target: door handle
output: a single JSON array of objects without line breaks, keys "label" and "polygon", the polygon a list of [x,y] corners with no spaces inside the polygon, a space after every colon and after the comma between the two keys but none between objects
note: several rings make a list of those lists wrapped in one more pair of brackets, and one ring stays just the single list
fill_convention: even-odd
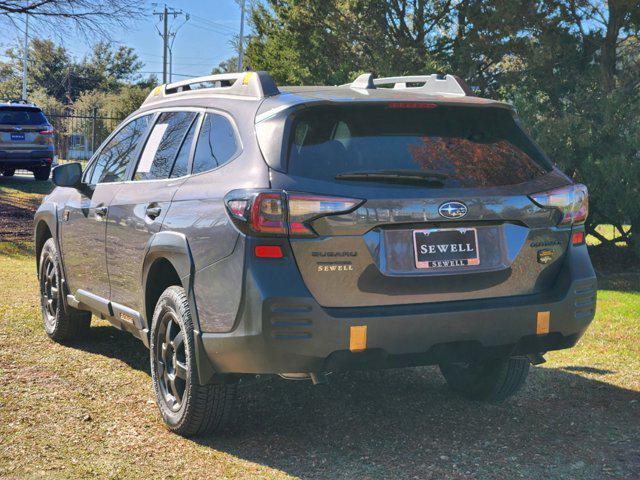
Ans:
[{"label": "door handle", "polygon": [[103,217],[107,214],[108,210],[108,207],[106,206],[99,206],[95,208],[95,213],[96,217]]},{"label": "door handle", "polygon": [[146,209],[146,216],[150,218],[151,219],[155,219],[159,216],[161,212],[161,208],[157,206],[148,206]]}]

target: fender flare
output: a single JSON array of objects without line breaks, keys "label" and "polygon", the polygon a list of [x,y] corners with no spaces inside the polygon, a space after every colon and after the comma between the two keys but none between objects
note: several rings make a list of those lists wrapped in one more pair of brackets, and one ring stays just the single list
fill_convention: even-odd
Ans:
[{"label": "fender flare", "polygon": [[[200,385],[210,383],[214,375],[213,367],[206,354],[202,343],[200,325],[194,289],[195,265],[189,243],[185,235],[181,233],[168,231],[162,231],[153,235],[148,241],[143,263],[142,274],[143,296],[141,305],[144,305],[146,310],[146,289],[149,271],[156,260],[161,259],[167,260],[175,269],[186,292],[193,321],[195,354],[198,369]],[[143,335],[147,336],[151,329],[151,318],[147,318],[146,311],[143,317],[146,327]]]},{"label": "fender flare", "polygon": [[46,225],[55,241],[60,258],[62,258],[58,233],[58,216],[57,205],[54,203],[42,203],[39,207],[34,215],[34,232],[33,237],[36,250],[36,270],[39,271],[39,260],[40,254],[38,242],[41,240],[43,233],[43,225]]}]

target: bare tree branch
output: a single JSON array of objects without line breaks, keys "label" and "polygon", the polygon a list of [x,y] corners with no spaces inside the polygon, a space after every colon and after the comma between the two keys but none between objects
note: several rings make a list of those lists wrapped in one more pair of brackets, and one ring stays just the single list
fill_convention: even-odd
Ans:
[{"label": "bare tree branch", "polygon": [[124,26],[141,17],[146,2],[134,0],[0,0],[0,23],[15,23],[12,17],[28,14],[30,18],[32,27],[35,32],[54,32],[63,27],[73,26],[81,33],[87,36],[99,35],[107,38],[111,26]]}]

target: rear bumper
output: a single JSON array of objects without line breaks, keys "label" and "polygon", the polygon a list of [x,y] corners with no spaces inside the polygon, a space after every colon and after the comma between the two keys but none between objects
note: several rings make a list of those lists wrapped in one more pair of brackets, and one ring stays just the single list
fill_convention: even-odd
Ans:
[{"label": "rear bumper", "polygon": [[0,168],[12,168],[14,169],[29,168],[51,165],[53,161],[55,153],[53,149],[42,150],[22,151],[12,151],[0,150]]},{"label": "rear bumper", "polygon": [[[333,371],[423,365],[455,361],[466,361],[543,352],[567,348],[576,344],[594,317],[596,304],[596,278],[585,246],[570,249],[555,285],[547,293],[527,296],[396,306],[351,308],[322,308],[302,287],[295,287],[283,277],[274,278],[259,267],[248,272],[241,314],[235,329],[228,333],[201,333],[203,350],[212,370],[221,373],[280,373]],[[351,327],[366,326],[366,350],[359,352],[350,351]],[[538,312],[549,312],[549,332],[538,334]],[[278,296],[280,292],[293,289],[298,295]]]}]

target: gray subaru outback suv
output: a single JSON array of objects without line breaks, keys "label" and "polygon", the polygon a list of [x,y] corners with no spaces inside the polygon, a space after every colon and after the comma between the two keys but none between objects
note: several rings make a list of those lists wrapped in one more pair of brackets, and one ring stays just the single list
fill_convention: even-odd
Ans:
[{"label": "gray subaru outback suv", "polygon": [[83,173],[79,164],[64,164],[53,171],[56,188],[43,202],[35,217],[35,242],[45,331],[59,342],[86,334],[93,314],[135,335],[149,348],[152,378],[160,412],[169,429],[185,436],[220,429],[229,418],[238,381],[251,374],[278,374],[285,378],[325,382],[327,372],[437,364],[452,389],[469,398],[497,402],[515,393],[525,380],[530,364],[541,363],[545,352],[574,346],[595,316],[596,280],[584,241],[588,191],[558,170],[522,129],[510,105],[474,96],[458,77],[438,75],[374,79],[370,73],[340,87],[277,87],[268,73],[254,72],[211,76],[160,86],[100,147]]}]

